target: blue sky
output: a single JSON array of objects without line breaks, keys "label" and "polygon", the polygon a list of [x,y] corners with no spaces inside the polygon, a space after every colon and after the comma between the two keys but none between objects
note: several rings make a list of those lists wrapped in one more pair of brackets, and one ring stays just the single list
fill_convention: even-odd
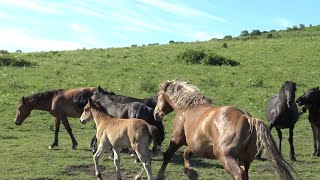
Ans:
[{"label": "blue sky", "polygon": [[0,48],[13,52],[19,49],[24,52],[37,51],[64,50],[71,50],[85,47],[86,49],[98,48],[121,47],[154,43],[167,44],[170,40],[187,42],[208,40],[214,38],[222,38],[227,35],[238,36],[242,30],[246,30],[250,32],[254,29],[264,31],[285,29],[299,24],[310,25],[319,25],[320,9],[320,0],[271,0],[265,1],[241,0],[67,0],[0,0]]}]

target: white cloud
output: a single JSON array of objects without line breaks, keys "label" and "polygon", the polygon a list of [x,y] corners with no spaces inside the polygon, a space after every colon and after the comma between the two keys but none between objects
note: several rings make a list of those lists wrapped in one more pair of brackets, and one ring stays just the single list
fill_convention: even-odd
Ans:
[{"label": "white cloud", "polygon": [[44,5],[42,5],[39,3],[33,0],[21,0],[17,1],[11,0],[0,0],[1,7],[2,6],[11,6],[18,7],[31,10],[36,11],[43,13],[50,13],[59,14],[64,13],[61,11],[57,9],[59,8],[52,7],[55,5],[52,3]]},{"label": "white cloud", "polygon": [[36,37],[34,37],[28,34],[21,31],[16,31],[11,29],[3,30],[3,28],[0,32],[0,49],[4,49],[12,52],[17,50],[20,49],[20,50],[29,52],[30,51],[40,51],[61,50],[72,50],[84,47],[84,46],[77,43],[67,41],[57,40],[48,39]]},{"label": "white cloud", "polygon": [[215,33],[201,32],[196,32],[194,33],[190,33],[189,35],[192,39],[196,40],[203,41],[209,40],[213,38],[223,38],[223,34],[219,33]]},{"label": "white cloud", "polygon": [[224,19],[210,14],[206,12],[197,10],[183,5],[174,3],[170,3],[159,0],[151,0],[153,1],[147,0],[137,0],[141,3],[147,4],[158,8],[164,11],[168,11],[167,12],[185,17],[204,17],[209,18],[213,20],[223,22],[228,23],[227,20]]},{"label": "white cloud", "polygon": [[10,18],[10,15],[6,13],[2,12],[0,12],[0,18],[2,19],[6,19]]},{"label": "white cloud", "polygon": [[283,27],[285,28],[290,27],[292,26],[290,22],[288,22],[290,21],[285,18],[279,18],[275,20],[275,21]]},{"label": "white cloud", "polygon": [[89,33],[91,30],[87,27],[83,25],[81,25],[77,23],[72,23],[71,22],[70,27],[74,32],[79,33]]}]

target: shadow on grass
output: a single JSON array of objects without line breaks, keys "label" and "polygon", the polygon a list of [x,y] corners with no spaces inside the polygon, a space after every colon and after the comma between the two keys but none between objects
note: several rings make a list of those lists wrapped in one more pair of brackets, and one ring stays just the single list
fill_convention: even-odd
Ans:
[{"label": "shadow on grass", "polygon": [[[207,169],[214,168],[224,169],[224,167],[216,161],[212,163],[209,163],[205,161],[205,158],[201,158],[196,156],[193,156],[190,161],[192,167],[199,167]],[[174,156],[172,158],[170,162],[171,163],[177,164],[181,164],[182,168],[184,166],[183,155],[183,153],[181,152],[176,152]],[[212,161],[214,161],[213,159]]]}]

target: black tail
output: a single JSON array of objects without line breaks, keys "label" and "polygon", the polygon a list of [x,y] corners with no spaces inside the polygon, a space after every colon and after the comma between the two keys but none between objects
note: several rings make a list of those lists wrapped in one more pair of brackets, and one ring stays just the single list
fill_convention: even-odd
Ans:
[{"label": "black tail", "polygon": [[161,145],[161,141],[159,137],[159,133],[157,128],[155,126],[149,125],[148,128],[151,135],[152,141],[153,141],[153,145],[152,152],[156,154],[158,153],[158,152],[161,148],[160,143]]}]

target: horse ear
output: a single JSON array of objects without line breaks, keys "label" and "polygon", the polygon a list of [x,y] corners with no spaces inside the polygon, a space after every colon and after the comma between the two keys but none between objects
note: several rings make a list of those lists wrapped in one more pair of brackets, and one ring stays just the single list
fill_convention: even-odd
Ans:
[{"label": "horse ear", "polygon": [[25,98],[26,97],[22,96],[21,101],[24,105],[26,102]]},{"label": "horse ear", "polygon": [[88,101],[88,102],[90,106],[93,102],[91,98],[90,97]]}]

